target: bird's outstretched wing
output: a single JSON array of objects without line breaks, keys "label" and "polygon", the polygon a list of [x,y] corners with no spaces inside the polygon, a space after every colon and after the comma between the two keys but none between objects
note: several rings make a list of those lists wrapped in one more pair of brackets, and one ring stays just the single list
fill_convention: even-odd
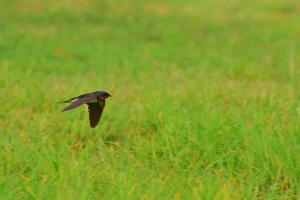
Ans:
[{"label": "bird's outstretched wing", "polygon": [[103,101],[99,101],[94,103],[86,103],[88,104],[89,114],[90,125],[92,128],[96,127],[99,122],[102,115],[103,109],[104,111],[105,104],[105,100],[101,100]]},{"label": "bird's outstretched wing", "polygon": [[72,103],[68,106],[66,107],[62,110],[60,111],[67,111],[71,109],[75,108],[83,104],[91,101],[94,97],[90,96],[92,97],[75,98],[73,99]]}]

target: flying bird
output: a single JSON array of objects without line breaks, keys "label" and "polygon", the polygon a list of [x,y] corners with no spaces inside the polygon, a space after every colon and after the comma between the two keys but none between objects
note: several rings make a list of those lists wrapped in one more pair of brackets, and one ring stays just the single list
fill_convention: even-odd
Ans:
[{"label": "flying bird", "polygon": [[62,102],[65,103],[71,103],[70,105],[61,110],[62,112],[70,110],[75,108],[83,104],[87,104],[89,112],[89,116],[90,126],[93,128],[95,128],[99,122],[103,112],[105,105],[105,100],[112,95],[104,91],[94,91],[96,92],[87,93],[70,99]]}]

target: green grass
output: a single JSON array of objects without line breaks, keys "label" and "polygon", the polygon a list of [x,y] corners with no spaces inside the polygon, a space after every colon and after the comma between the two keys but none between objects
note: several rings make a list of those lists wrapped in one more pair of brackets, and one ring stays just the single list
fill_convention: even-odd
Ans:
[{"label": "green grass", "polygon": [[[106,1],[86,0],[39,1],[3,0],[0,4],[0,97],[1,102],[0,125],[0,199],[130,199],[300,199],[300,103],[300,58],[300,3],[296,0],[280,0],[276,1],[258,0],[249,1],[229,0],[182,1],[176,0],[155,1],[121,0]],[[85,106],[65,113],[58,112],[64,105],[53,102],[96,90],[106,90],[114,96],[108,100],[100,125],[94,130],[89,127],[87,110]]]}]

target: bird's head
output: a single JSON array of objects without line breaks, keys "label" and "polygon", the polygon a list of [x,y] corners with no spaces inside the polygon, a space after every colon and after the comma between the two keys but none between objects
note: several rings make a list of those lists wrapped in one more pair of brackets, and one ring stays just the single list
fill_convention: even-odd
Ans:
[{"label": "bird's head", "polygon": [[100,100],[104,100],[108,98],[109,97],[110,97],[112,96],[108,93],[104,91],[103,91],[99,92],[99,94],[97,96],[98,99]]}]

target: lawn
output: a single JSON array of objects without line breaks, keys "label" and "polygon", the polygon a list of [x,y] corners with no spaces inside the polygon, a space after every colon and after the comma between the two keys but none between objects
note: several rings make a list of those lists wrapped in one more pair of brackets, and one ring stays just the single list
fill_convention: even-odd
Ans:
[{"label": "lawn", "polygon": [[[0,123],[0,199],[22,200],[31,199],[85,200],[90,199],[142,199],[146,200],[187,199],[300,199],[300,57],[300,2],[296,0],[253,0],[249,1],[231,0],[166,0],[162,1],[120,0],[63,0],[59,1],[43,0],[1,0],[0,5],[0,98],[1,102]],[[68,112],[59,112],[65,105],[54,102],[97,90],[105,90],[113,95],[108,100],[100,123],[94,130],[89,127],[87,107],[83,106]]]}]

